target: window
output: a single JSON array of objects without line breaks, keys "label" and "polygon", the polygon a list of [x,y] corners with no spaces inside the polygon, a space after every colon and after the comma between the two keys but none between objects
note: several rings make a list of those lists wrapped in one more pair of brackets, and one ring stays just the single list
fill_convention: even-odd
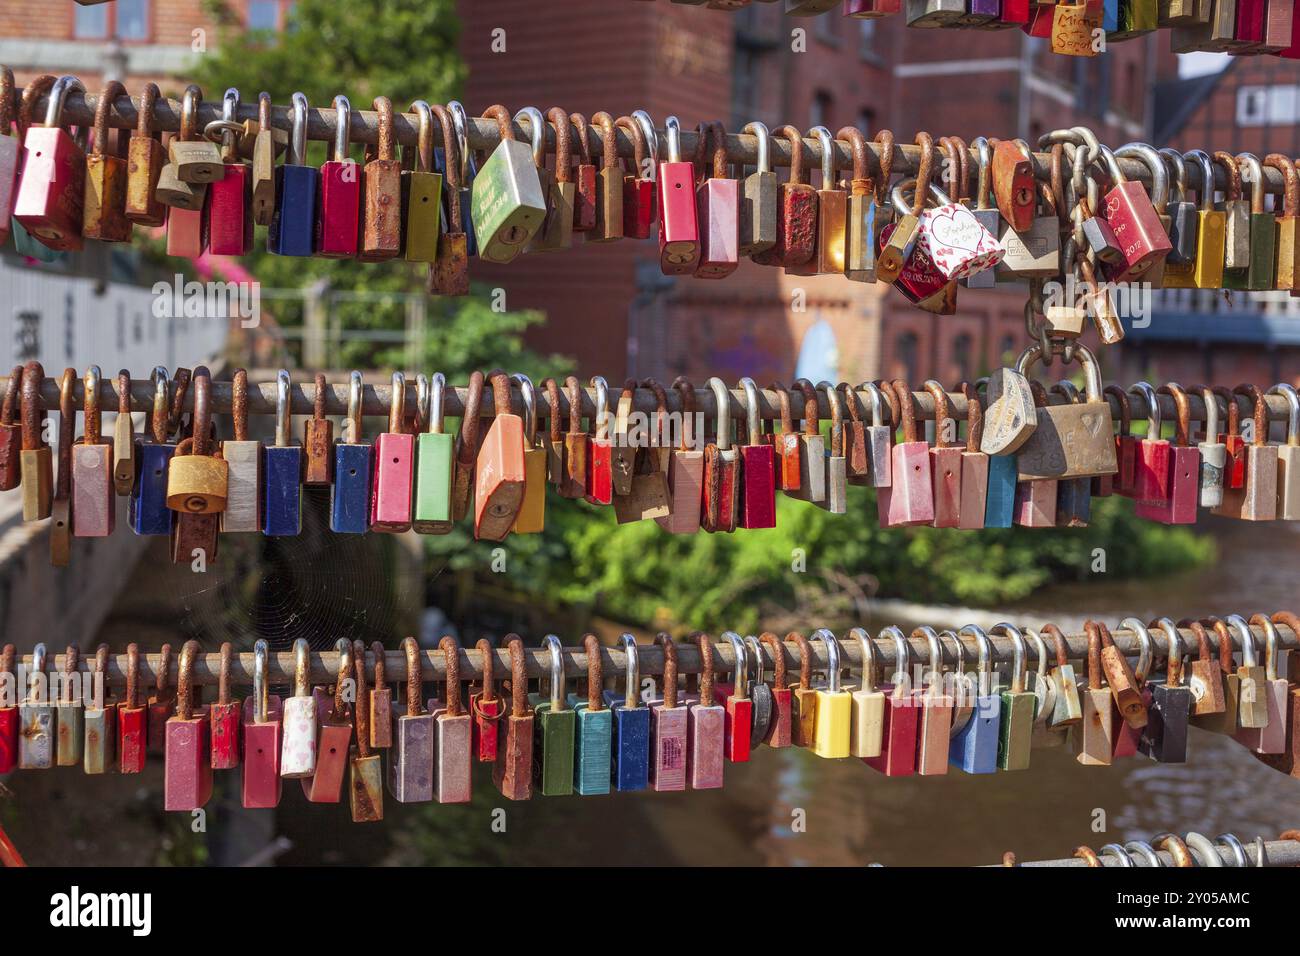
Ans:
[{"label": "window", "polygon": [[875,112],[870,109],[864,109],[859,112],[858,119],[858,128],[865,137],[869,139],[873,137],[876,126]]},{"label": "window", "polygon": [[973,343],[973,339],[970,334],[962,333],[953,340],[953,348],[952,361],[957,381],[967,381],[971,379]]},{"label": "window", "polygon": [[876,24],[875,19],[859,19],[859,37],[858,42],[859,54],[864,57],[871,57],[875,55],[876,39]]},{"label": "window", "polygon": [[73,37],[77,39],[107,39],[111,37],[129,41],[147,41],[151,36],[149,0],[119,0],[115,3],[90,6],[77,6],[74,13]]},{"label": "window", "polygon": [[901,378],[906,381],[913,381],[917,379],[918,339],[916,333],[908,332],[897,337],[895,345],[895,378]]},{"label": "window", "polygon": [[293,0],[247,0],[246,11],[246,24],[249,29],[275,32],[284,28],[286,21],[294,6]]},{"label": "window", "polygon": [[809,126],[825,126],[833,130],[832,121],[833,99],[829,92],[820,90],[815,93],[810,109]]}]

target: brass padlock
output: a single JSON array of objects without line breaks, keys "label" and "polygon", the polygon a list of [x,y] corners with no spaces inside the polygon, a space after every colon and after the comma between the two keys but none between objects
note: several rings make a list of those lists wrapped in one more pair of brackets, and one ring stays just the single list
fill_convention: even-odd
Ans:
[{"label": "brass padlock", "polygon": [[118,130],[113,133],[114,152],[109,151],[110,134],[108,121],[113,102],[117,97],[126,95],[125,89],[120,82],[114,80],[107,83],[96,106],[93,148],[87,159],[84,198],[83,236],[113,242],[130,241],[133,223],[126,217],[127,161],[121,148],[125,143],[125,130]]},{"label": "brass padlock", "polygon": [[[170,160],[162,167],[155,189],[155,199],[168,206],[189,211],[201,211],[206,200],[207,180],[187,181],[181,178],[179,165]],[[190,92],[194,87],[187,89],[183,103],[178,137],[172,140],[173,146],[178,138],[182,140],[191,139],[197,135],[197,97]],[[216,150],[217,160],[220,163],[220,151],[216,144],[208,142]]]},{"label": "brass padlock", "polygon": [[54,498],[51,507],[50,545],[51,565],[55,567],[65,567],[70,563],[72,531],[72,503],[71,499],[72,453],[76,408],[73,398],[73,387],[77,377],[74,368],[65,368],[59,383],[60,394],[58,450],[58,467],[56,478]]},{"label": "brass padlock", "polygon": [[169,464],[167,483],[167,507],[173,510],[194,515],[216,514],[224,511],[227,497],[229,467],[225,459],[216,455],[212,443],[210,409],[211,380],[209,370],[202,365],[195,369],[193,377],[194,395],[193,430],[192,438],[181,441]]},{"label": "brass padlock", "polygon": [[270,118],[271,98],[268,92],[260,92],[258,99],[258,127],[254,140],[252,152],[252,201],[253,221],[258,225],[269,226],[273,216],[275,201],[275,185],[274,168],[276,156],[289,145],[287,131],[272,127]]},{"label": "brass padlock", "polygon": [[43,367],[39,362],[31,361],[24,366],[20,410],[21,428],[20,475],[24,521],[41,520],[50,516],[53,479],[52,468],[52,452],[44,437],[46,424],[45,407],[41,392],[45,377]]},{"label": "brass padlock", "polygon": [[[1088,477],[1113,474],[1117,471],[1116,447],[1112,431],[1110,406],[1103,396],[1100,370],[1095,357],[1088,347],[1075,343],[1075,356],[1085,372],[1085,401],[1081,404],[1048,405],[1036,410],[1037,426],[1017,452],[1019,481]],[[1033,345],[1022,353],[1017,363],[1018,370],[1023,376],[1033,363],[1041,358],[1041,346]]]},{"label": "brass padlock", "polygon": [[167,208],[156,196],[156,189],[164,162],[165,152],[159,134],[151,130],[155,103],[160,94],[157,84],[147,83],[141,94],[137,125],[128,142],[128,155],[125,215],[133,222],[148,226],[160,226],[166,221]]},{"label": "brass padlock", "polygon": [[[182,131],[181,136],[171,141],[168,149],[169,165],[173,166],[176,177],[182,182],[203,185],[223,179],[226,174],[219,145],[197,134],[197,130],[193,127]],[[202,100],[202,91],[197,85],[191,84],[185,90],[183,96],[183,112],[192,110],[195,117]]]}]

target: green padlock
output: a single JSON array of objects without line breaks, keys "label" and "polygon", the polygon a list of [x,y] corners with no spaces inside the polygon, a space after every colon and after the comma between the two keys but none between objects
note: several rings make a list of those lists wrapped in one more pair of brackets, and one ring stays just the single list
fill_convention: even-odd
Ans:
[{"label": "green padlock", "polygon": [[998,754],[997,763],[1000,770],[1020,770],[1029,768],[1032,732],[1037,699],[1035,693],[1025,690],[1026,645],[1022,634],[1013,624],[1001,623],[988,631],[990,635],[1001,634],[1011,639],[1013,646],[1012,672],[1010,689],[1001,692]]},{"label": "green padlock", "polygon": [[[428,429],[417,436],[413,525],[416,533],[433,534],[448,534],[453,528],[451,505],[452,460],[454,453],[454,437],[444,432],[445,376],[439,371],[433,375],[430,384],[419,397],[420,414]],[[422,387],[426,383],[421,375],[418,381]]]},{"label": "green padlock", "polygon": [[549,634],[544,637],[544,645],[550,654],[549,700],[544,702],[540,694],[530,694],[530,702],[535,715],[535,735],[533,751],[533,775],[536,786],[544,796],[571,795],[574,789],[574,760],[576,721],[575,711],[567,708],[565,698],[562,647],[557,636]]},{"label": "green padlock", "polygon": [[603,680],[599,641],[593,633],[584,637],[588,669],[586,698],[581,700],[577,694],[568,694],[568,704],[576,715],[576,752],[574,762],[574,786],[580,795],[608,794],[611,789],[612,710],[604,705],[602,691]]},{"label": "green padlock", "polygon": [[497,120],[501,140],[473,181],[471,204],[471,215],[480,258],[492,262],[509,263],[516,257],[542,226],[546,215],[546,206],[535,156],[540,156],[545,139],[545,124],[539,111],[531,107],[523,111],[531,126],[532,149],[514,139],[511,116],[504,106],[494,105],[484,112],[483,117]]},{"label": "green padlock", "polygon": [[1255,154],[1241,153],[1236,158],[1245,168],[1242,178],[1250,189],[1249,250],[1248,268],[1246,274],[1246,288],[1253,291],[1273,290],[1276,261],[1276,220],[1273,214],[1264,209],[1265,186],[1262,166]]}]

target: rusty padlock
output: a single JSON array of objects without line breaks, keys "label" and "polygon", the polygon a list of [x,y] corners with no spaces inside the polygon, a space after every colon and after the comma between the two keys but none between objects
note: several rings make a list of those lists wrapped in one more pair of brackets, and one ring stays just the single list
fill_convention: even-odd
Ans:
[{"label": "rusty padlock", "polygon": [[525,490],[523,419],[511,411],[511,390],[509,376],[500,368],[490,373],[495,413],[491,424],[478,450],[475,463],[475,538],[503,541],[512,529],[523,502]]},{"label": "rusty padlock", "polygon": [[166,811],[192,811],[203,807],[211,797],[213,783],[209,733],[210,729],[207,708],[194,706],[193,678],[194,658],[201,651],[197,640],[189,640],[183,646],[178,670],[177,713],[166,721],[165,730],[164,807]]},{"label": "rusty padlock", "polygon": [[112,133],[114,150],[109,152],[110,132],[108,122],[113,101],[119,96],[126,96],[126,90],[119,81],[111,80],[105,84],[96,106],[92,150],[86,161],[84,212],[82,231],[83,237],[115,242],[130,241],[133,223],[126,217],[127,160],[121,147],[125,144],[124,131],[118,130]]}]

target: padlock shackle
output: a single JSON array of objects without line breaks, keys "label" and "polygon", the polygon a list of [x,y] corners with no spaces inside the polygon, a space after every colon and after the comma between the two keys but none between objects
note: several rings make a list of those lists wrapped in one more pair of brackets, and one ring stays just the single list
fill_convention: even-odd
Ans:
[{"label": "padlock shackle", "polygon": [[275,446],[280,447],[286,447],[291,445],[291,428],[290,397],[291,381],[289,372],[281,368],[277,373],[277,395],[275,431]]},{"label": "padlock shackle", "polygon": [[[148,426],[155,444],[164,444],[169,436],[168,422],[169,416],[169,375],[166,368],[160,365],[153,369],[150,376],[154,391],[152,408],[149,414]],[[244,379],[246,387],[246,375]]]},{"label": "padlock shackle", "polygon": [[817,390],[807,378],[799,378],[793,382],[793,389],[802,393],[804,400],[804,408],[801,418],[803,422],[803,434],[809,437],[820,436],[820,421],[818,415],[818,407]]},{"label": "padlock shackle", "polygon": [[44,368],[38,361],[33,360],[28,362],[24,368],[21,384],[20,416],[21,420],[21,450],[30,451],[45,447],[43,432],[46,410],[40,387],[44,379]]},{"label": "padlock shackle", "polygon": [[632,170],[635,179],[642,180],[647,154],[647,145],[643,129],[640,123],[627,116],[619,116],[615,122],[616,127],[624,130],[633,143]]},{"label": "padlock shackle", "polygon": [[1300,215],[1300,177],[1292,160],[1280,153],[1268,153],[1264,159],[1264,165],[1278,170],[1283,175],[1283,197],[1282,208],[1283,218],[1294,218]]},{"label": "padlock shackle", "polygon": [[1011,693],[1022,693],[1024,689],[1024,675],[1026,663],[1026,649],[1023,635],[1019,628],[1012,624],[1005,622],[1000,622],[988,630],[990,634],[1001,633],[1012,641],[1013,653],[1011,669]]},{"label": "padlock shackle", "polygon": [[718,450],[725,451],[730,448],[730,391],[721,379],[715,376],[710,377],[707,384],[714,394],[717,439],[716,443]]},{"label": "padlock shackle", "polygon": [[[469,183],[470,163],[470,147],[468,134],[469,118],[463,106],[459,101],[452,100],[445,106],[450,116],[456,141],[457,154],[459,161],[459,183],[465,184]],[[507,138],[513,138],[512,130]],[[446,143],[444,137],[444,149]],[[449,161],[448,167],[452,166]]]},{"label": "padlock shackle", "polygon": [[650,181],[654,183],[657,179],[657,168],[660,160],[659,151],[658,135],[652,118],[647,111],[640,109],[632,111],[631,119],[638,124],[646,141],[646,146],[652,161],[650,165]]},{"label": "padlock shackle", "polygon": [[770,143],[771,135],[768,126],[761,121],[755,120],[746,124],[742,129],[741,133],[755,136],[757,156],[756,165],[756,172],[761,173],[771,172],[770,154]]},{"label": "padlock shackle", "polygon": [[1117,157],[1141,159],[1146,165],[1151,175],[1151,186],[1149,192],[1151,202],[1158,214],[1164,215],[1169,198],[1169,180],[1166,166],[1159,152],[1147,143],[1133,142],[1122,145],[1115,153]]},{"label": "padlock shackle", "polygon": [[923,387],[931,396],[935,403],[935,410],[934,421],[935,425],[934,448],[941,448],[955,447],[956,443],[947,439],[944,434],[944,423],[949,420],[956,421],[952,417],[946,388],[940,383],[933,379],[925,380]]},{"label": "padlock shackle", "polygon": [[291,131],[285,159],[285,165],[304,165],[306,160],[307,126],[307,116],[309,105],[306,95],[301,92],[294,92],[291,97],[292,111],[292,120]]},{"label": "padlock shackle", "polygon": [[929,664],[930,670],[928,684],[932,693],[942,684],[943,664],[943,648],[938,634],[932,627],[925,625],[915,628],[910,635],[911,639],[921,638],[926,641],[929,653]]},{"label": "padlock shackle", "polygon": [[660,632],[655,635],[654,643],[661,648],[664,658],[663,670],[660,679],[660,685],[663,701],[662,706],[666,709],[673,709],[677,708],[678,678],[678,670],[676,646],[671,636],[665,632]]},{"label": "padlock shackle", "polygon": [[748,669],[748,655],[742,638],[735,631],[724,631],[720,637],[731,644],[735,661],[733,672],[733,689],[732,696],[743,699],[748,698],[747,687],[749,678]]},{"label": "padlock shackle", "polygon": [[[620,162],[615,133],[616,120],[607,112],[600,111],[592,116],[592,124],[600,127],[602,131],[602,148],[601,169],[614,170],[620,168]],[[556,143],[557,141],[557,182],[570,182],[569,162],[562,161],[570,156],[570,146],[567,125],[566,123],[563,130],[557,125]],[[584,150],[589,150],[589,142],[584,134],[583,141]],[[561,116],[564,111],[557,107],[552,111]],[[564,169],[564,175],[560,176],[561,165]]]},{"label": "padlock shackle", "polygon": [[[355,683],[355,702],[353,708],[357,757],[364,758],[371,756],[372,751],[370,743],[370,708],[364,703],[368,700],[365,655],[365,647],[362,641],[356,640],[353,644],[353,675]],[[355,757],[352,764],[355,766]]]},{"label": "padlock shackle", "polygon": [[1246,165],[1247,174],[1241,176],[1242,183],[1249,184],[1251,215],[1259,215],[1264,213],[1264,188],[1263,167],[1261,161],[1253,153],[1241,152],[1235,158],[1239,165]]},{"label": "padlock shackle", "polygon": [[52,128],[58,127],[64,101],[70,91],[77,91],[85,95],[85,89],[82,83],[75,75],[62,75],[56,80],[51,88],[43,125]]},{"label": "padlock shackle", "polygon": [[[39,642],[33,647],[32,654],[31,679],[29,680],[28,693],[26,697],[26,702],[36,704],[51,704],[50,692],[46,670],[48,665],[47,650],[44,642]],[[34,695],[42,687],[43,699],[36,699]]]},{"label": "padlock shackle", "polygon": [[533,383],[529,377],[522,373],[515,373],[510,376],[510,380],[516,382],[519,386],[525,413],[524,418],[524,432],[527,449],[535,447],[538,424],[537,406]]},{"label": "padlock shackle", "polygon": [[668,403],[667,394],[661,383],[651,377],[641,381],[641,387],[649,389],[654,395],[656,400],[655,421],[655,427],[652,432],[651,446],[665,448],[669,446],[666,442],[668,423]]},{"label": "padlock shackle", "polygon": [[359,444],[362,436],[362,411],[363,389],[364,385],[362,373],[357,370],[351,370],[349,377],[349,392],[347,412],[343,426],[344,444]]},{"label": "padlock shackle", "polygon": [[408,636],[402,640],[401,647],[406,659],[406,688],[407,704],[406,717],[419,717],[425,712],[421,702],[423,681],[422,668],[422,656],[419,650],[419,646],[413,637]]},{"label": "padlock shackle", "polygon": [[1156,390],[1157,394],[1169,395],[1174,402],[1176,411],[1174,445],[1186,447],[1190,445],[1191,426],[1190,421],[1190,403],[1187,395],[1183,388],[1176,382],[1169,382],[1162,385]]},{"label": "padlock shackle", "polygon": [[1223,167],[1225,171],[1225,185],[1223,190],[1225,201],[1236,201],[1242,199],[1242,179],[1237,158],[1231,153],[1221,150],[1215,150],[1212,155],[1213,161]]},{"label": "padlock shackle", "polygon": [[195,369],[193,378],[194,398],[192,421],[193,453],[200,456],[210,455],[209,445],[211,438],[211,378],[209,369],[205,366],[199,366]]},{"label": "padlock shackle", "polygon": [[[348,160],[348,153],[350,141],[350,125],[352,109],[348,97],[342,94],[337,94],[333,99],[332,104],[336,118],[336,129],[331,153],[329,159],[336,162],[343,162]],[[428,107],[426,102],[424,106],[427,114]],[[417,104],[412,104],[413,111]],[[424,114],[420,114],[423,121]]]},{"label": "padlock shackle", "polygon": [[102,418],[99,397],[100,386],[102,375],[99,366],[91,364],[83,375],[83,443],[91,446],[101,444],[102,432]]},{"label": "padlock shackle", "polygon": [[[682,162],[680,136],[681,130],[679,118],[671,115],[665,119],[664,127],[665,131],[667,157],[663,162],[674,163]],[[638,111],[632,115],[637,119],[642,111]]]},{"label": "padlock shackle", "polygon": [[[337,720],[343,719],[347,713],[345,695],[345,689],[347,681],[353,670],[353,654],[352,641],[347,638],[340,638],[336,641],[335,650],[339,656],[339,660],[335,683],[331,717]],[[228,647],[228,643],[222,648]]]},{"label": "padlock shackle", "polygon": [[1264,394],[1255,384],[1243,383],[1235,387],[1233,391],[1234,395],[1242,395],[1248,398],[1252,404],[1253,434],[1251,444],[1257,447],[1264,447],[1268,441],[1268,412]]},{"label": "padlock shackle", "polygon": [[193,679],[194,657],[200,650],[199,642],[192,639],[186,641],[182,648],[179,661],[176,700],[176,714],[178,719],[182,721],[188,721],[193,719]]},{"label": "padlock shackle", "polygon": [[1033,724],[1040,725],[1045,724],[1050,710],[1048,704],[1050,700],[1054,700],[1055,692],[1047,677],[1048,659],[1048,652],[1046,644],[1040,633],[1032,627],[1028,626],[1022,629],[1022,634],[1026,642],[1033,647],[1037,657],[1036,678],[1034,689],[1036,700],[1036,715]]},{"label": "padlock shackle", "polygon": [[690,636],[690,640],[695,644],[701,656],[702,662],[702,668],[698,675],[699,706],[712,706],[714,702],[714,669],[713,646],[708,634],[698,630]]},{"label": "padlock shackle", "polygon": [[[821,186],[822,191],[835,189],[836,151],[834,147],[835,139],[827,128],[819,125],[809,129],[807,136],[817,138],[820,149],[820,161],[822,181]],[[725,142],[721,146],[725,155]]]},{"label": "padlock shackle", "polygon": [[[269,646],[266,640],[258,639],[254,646],[253,698],[254,704],[254,723],[266,723],[269,705],[269,686],[267,678],[267,667],[269,656]],[[358,701],[363,700],[358,689]],[[363,708],[358,704],[358,710]]]},{"label": "padlock shackle", "polygon": [[[94,133],[92,155],[99,157],[105,156],[109,130],[108,123],[113,101],[119,96],[126,96],[126,89],[118,80],[108,80],[101,92],[96,107],[93,128]],[[8,122],[0,123],[0,131],[7,135],[9,128]]]},{"label": "padlock shackle", "polygon": [[874,642],[865,628],[855,627],[849,631],[848,637],[858,642],[862,661],[861,669],[862,673],[862,690],[867,693],[874,693],[877,689],[879,666],[878,658]]},{"label": "padlock shackle", "polygon": [[[433,126],[435,119],[431,106],[426,100],[418,99],[410,103],[409,111],[417,114],[419,125],[413,168],[417,173],[436,173],[434,155],[434,133]],[[409,147],[403,146],[403,155],[405,159]]]},{"label": "padlock shackle", "polygon": [[622,633],[619,638],[619,643],[625,654],[624,699],[624,708],[633,709],[639,706],[639,688],[640,680],[639,659],[636,638],[629,633]]},{"label": "padlock shackle", "polygon": [[1214,210],[1214,198],[1215,194],[1213,164],[1208,153],[1200,149],[1192,149],[1181,154],[1184,160],[1193,160],[1198,166],[1200,173],[1200,183],[1197,190],[1198,196],[1198,210],[1202,212],[1209,212]]},{"label": "padlock shackle", "polygon": [[745,391],[745,402],[747,441],[750,445],[758,445],[761,441],[760,437],[762,428],[758,405],[759,401],[758,388],[752,378],[746,377],[740,379],[740,385]]},{"label": "padlock shackle", "polygon": [[[1145,681],[1150,671],[1154,657],[1154,642],[1148,628],[1138,617],[1127,617],[1120,622],[1120,628],[1133,631],[1137,637],[1139,644],[1138,660],[1134,668],[1134,675],[1139,686]],[[1109,630],[1105,624],[1099,624],[1103,644],[1107,646],[1113,646],[1113,639]]]},{"label": "padlock shackle", "polygon": [[591,377],[590,384],[595,390],[595,415],[592,421],[594,438],[601,440],[608,439],[609,433],[608,385],[604,377],[597,375]]},{"label": "padlock shackle", "polygon": [[563,712],[566,708],[564,686],[564,671],[562,653],[562,645],[558,637],[553,634],[546,634],[543,638],[544,648],[548,651],[550,660],[549,691],[551,712]]},{"label": "padlock shackle", "polygon": [[1258,666],[1258,657],[1253,634],[1246,620],[1238,614],[1231,614],[1224,617],[1224,623],[1229,627],[1237,632],[1242,648],[1242,667]]},{"label": "padlock shackle", "polygon": [[1166,686],[1178,686],[1181,681],[1181,674],[1184,655],[1181,639],[1177,626],[1170,618],[1164,616],[1154,619],[1148,624],[1148,628],[1159,628],[1165,636],[1167,645],[1166,658]]},{"label": "padlock shackle", "polygon": [[766,682],[764,665],[761,645],[756,637],[752,635],[745,635],[744,642],[747,653],[747,667],[749,657],[753,658],[755,670],[754,676],[750,683],[750,688]]},{"label": "padlock shackle", "polygon": [[1170,181],[1170,201],[1182,203],[1187,201],[1186,197],[1188,185],[1186,162],[1183,155],[1177,150],[1170,147],[1161,147],[1157,151],[1164,163],[1167,172],[1172,174]]},{"label": "padlock shackle", "polygon": [[589,711],[594,712],[603,710],[603,668],[600,651],[600,640],[593,634],[589,633],[583,636],[583,644],[587,659],[587,706]]},{"label": "padlock shackle", "polygon": [[404,433],[404,425],[406,414],[406,393],[405,374],[399,371],[394,371],[391,376],[391,391],[388,430],[389,434],[400,435]]},{"label": "padlock shackle", "polygon": [[[64,675],[70,675],[76,673],[80,659],[80,648],[76,645],[69,644],[65,649],[63,668]],[[75,703],[75,688],[72,681],[64,680],[59,689],[59,704],[66,704]]]},{"label": "padlock shackle", "polygon": [[1288,408],[1286,445],[1291,446],[1300,445],[1300,395],[1294,387],[1288,383],[1282,382],[1271,387],[1266,394],[1271,395],[1281,395],[1286,399]]},{"label": "padlock shackle", "polygon": [[879,632],[879,638],[889,637],[893,641],[895,648],[895,669],[890,681],[894,685],[893,696],[897,698],[905,698],[910,692],[910,677],[908,670],[910,663],[910,648],[906,638],[901,629],[891,624]]},{"label": "padlock shackle", "polygon": [[863,382],[858,386],[858,390],[863,390],[867,392],[870,405],[871,423],[872,427],[883,427],[885,424],[883,412],[884,398],[881,389],[873,382]]},{"label": "padlock shackle", "polygon": [[526,121],[531,145],[533,159],[535,166],[539,169],[545,168],[545,158],[546,124],[541,112],[537,107],[527,106],[517,111],[513,118],[513,122],[518,123],[523,127]]},{"label": "padlock shackle", "polygon": [[828,381],[821,381],[816,385],[816,390],[825,392],[832,417],[831,442],[831,457],[844,457],[844,431],[842,410],[838,388]]}]

